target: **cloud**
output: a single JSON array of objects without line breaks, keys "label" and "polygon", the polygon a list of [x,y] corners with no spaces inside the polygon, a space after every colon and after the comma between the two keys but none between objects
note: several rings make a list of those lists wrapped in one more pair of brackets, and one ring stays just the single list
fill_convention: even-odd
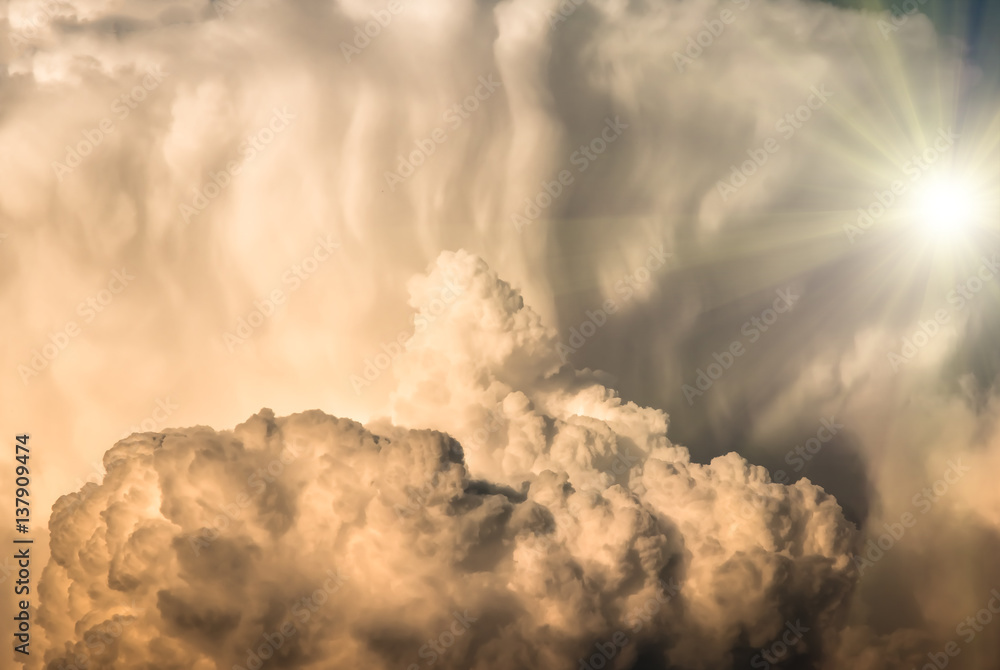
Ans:
[{"label": "cloud", "polygon": [[[885,16],[815,2],[10,2],[0,23],[0,294],[10,314],[0,359],[12,383],[0,385],[0,416],[56,446],[33,495],[46,509],[129,427],[142,423],[160,398],[171,398],[170,425],[232,426],[264,405],[289,416],[306,406],[365,422],[370,438],[441,441],[412,435],[435,428],[461,445],[462,464],[448,460],[447,477],[414,466],[385,483],[408,516],[385,528],[353,509],[367,493],[327,499],[321,511],[287,483],[240,506],[250,476],[285,452],[208,430],[166,432],[162,475],[149,438],[130,438],[105,482],[62,502],[52,521],[54,562],[45,580],[45,639],[122,667],[151,649],[165,666],[223,653],[246,666],[248,646],[281,629],[287,600],[262,586],[265,567],[297,566],[295,590],[318,589],[330,578],[276,542],[307,519],[327,538],[344,524],[380,531],[338,549],[385,548],[329,597],[362,604],[333,658],[427,664],[418,652],[431,636],[439,638],[465,605],[450,590],[438,599],[396,554],[442,585],[446,577],[418,559],[436,551],[468,573],[473,606],[493,602],[507,613],[481,619],[437,664],[463,664],[471,653],[542,668],[630,632],[628,614],[654,603],[665,631],[656,637],[649,621],[616,658],[666,653],[688,667],[749,662],[800,616],[811,630],[795,649],[829,667],[913,668],[1000,579],[982,557],[996,555],[996,488],[983,473],[996,471],[994,288],[979,291],[897,376],[886,361],[980,261],[953,271],[915,270],[930,254],[887,215],[850,246],[843,232],[942,131],[961,135],[938,167],[995,164],[994,74],[972,74],[961,49],[918,12],[888,36],[878,26]],[[949,458],[973,465],[973,471],[853,591],[848,555],[911,507],[912,497],[943,474]],[[803,297],[690,407],[680,390],[785,289]],[[780,487],[749,462],[776,469],[824,416],[847,426],[800,474],[837,499],[862,538],[807,480]],[[610,301],[619,308],[569,356],[560,345]],[[126,267],[129,287],[89,321],[86,304]],[[216,559],[179,558],[191,541],[220,535],[203,548],[232,568],[208,585],[206,571]],[[470,502],[446,519],[411,527],[455,492]],[[27,380],[15,374],[50,342],[70,341]],[[312,272],[297,273],[322,239],[342,246]],[[632,282],[654,248],[671,252],[670,265]],[[352,380],[380,353],[393,358],[361,391]],[[306,632],[282,648],[309,655],[322,640]],[[332,608],[312,615],[317,632],[341,629]],[[268,127],[277,109],[295,117],[279,134]],[[86,632],[113,636],[101,649],[87,648]],[[501,560],[476,571],[499,542]],[[612,143],[608,118],[627,126]],[[520,230],[512,217],[540,211]]]},{"label": "cloud", "polygon": [[[505,425],[479,451],[440,431],[394,427],[383,419],[368,427],[315,410],[282,418],[265,409],[229,432],[200,427],[132,435],[106,452],[104,482],[59,500],[52,515],[52,561],[44,572],[39,620],[45,629],[46,661],[90,667],[188,667],[245,666],[254,651],[275,667],[317,668],[350,661],[381,669],[433,663],[442,668],[577,667],[577,658],[622,632],[621,660],[652,652],[684,667],[724,667],[735,646],[763,646],[795,619],[811,630],[798,654],[820,646],[854,579],[849,554],[853,531],[832,498],[804,480],[792,486],[773,484],[767,472],[732,453],[705,465],[691,463],[687,450],[668,441],[663,413],[623,402],[586,372],[559,367],[554,335],[515,291],[473,255],[443,253],[428,273],[409,282],[417,315],[427,314],[442,276],[465,288],[452,306],[408,347],[400,388],[418,390],[426,403],[405,405],[428,426],[449,415],[471,417],[454,435],[469,435],[476,413],[501,403]],[[450,371],[448,379],[421,377],[427,370]],[[454,403],[442,397],[444,387],[454,390]],[[117,637],[106,630],[123,617]]]}]

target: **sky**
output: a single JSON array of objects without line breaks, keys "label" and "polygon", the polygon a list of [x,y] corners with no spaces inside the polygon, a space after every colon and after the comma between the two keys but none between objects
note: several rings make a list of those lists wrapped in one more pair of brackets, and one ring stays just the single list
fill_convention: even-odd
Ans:
[{"label": "sky", "polygon": [[[185,1],[9,0],[0,22],[0,299],[3,303],[0,421],[8,440],[30,434],[31,655],[4,648],[4,668],[109,668],[461,668],[994,670],[1000,657],[1000,424],[1000,235],[1000,7],[990,2],[754,0],[505,0]],[[0,609],[16,613],[14,524],[3,529]],[[14,452],[0,481],[8,501],[16,495]]]}]

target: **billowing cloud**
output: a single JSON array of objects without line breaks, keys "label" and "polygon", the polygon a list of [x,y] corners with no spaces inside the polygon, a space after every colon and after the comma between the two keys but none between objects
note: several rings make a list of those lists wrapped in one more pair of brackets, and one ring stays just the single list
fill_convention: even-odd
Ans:
[{"label": "billowing cloud", "polygon": [[[282,418],[265,409],[230,432],[200,427],[134,435],[118,443],[103,457],[108,474],[102,483],[60,499],[52,515],[52,558],[42,584],[47,666],[208,668],[255,665],[257,656],[273,667],[318,668],[350,662],[378,668],[429,666],[452,668],[578,667],[578,658],[612,654],[611,667],[630,667],[640,654],[688,668],[728,668],[734,650],[766,646],[795,630],[787,658],[813,655],[824,648],[855,577],[849,555],[854,533],[831,496],[804,480],[790,486],[772,483],[767,472],[733,453],[703,465],[692,463],[685,448],[669,443],[663,413],[624,402],[587,372],[559,366],[554,335],[512,287],[468,253],[445,253],[428,273],[410,282],[417,320],[431,316],[444,276],[461,293],[408,347],[400,395],[411,389],[424,403],[398,401],[401,416],[433,426],[444,416],[465,417],[453,433],[395,427],[382,420],[368,427],[315,410]],[[479,446],[463,447],[470,430],[497,403],[497,426]],[[430,370],[447,371],[447,379],[422,376]]]},{"label": "billowing cloud", "polygon": [[[33,464],[35,509],[56,505],[39,621],[50,660],[86,657],[94,667],[232,667],[290,618],[299,631],[272,665],[367,660],[377,667],[427,666],[426,641],[480,617],[435,663],[442,667],[556,667],[625,635],[621,667],[746,667],[767,646],[793,665],[913,670],[951,642],[962,645],[952,667],[989,670],[1000,626],[984,627],[968,642],[959,630],[999,583],[1000,501],[989,476],[998,467],[996,220],[960,242],[924,238],[907,217],[909,199],[940,176],[959,176],[983,212],[997,211],[997,82],[978,39],[965,44],[944,33],[935,0],[916,12],[860,11],[806,0],[562,1],[343,0],[339,2],[12,0],[0,10],[0,300],[11,319],[2,326],[0,422],[28,430],[46,449]],[[293,607],[314,593],[331,601],[302,621]],[[234,426],[262,407],[273,408],[228,433],[169,426]],[[951,22],[977,27],[997,21],[988,2],[982,14]],[[163,435],[130,437],[101,457],[132,426]]]}]

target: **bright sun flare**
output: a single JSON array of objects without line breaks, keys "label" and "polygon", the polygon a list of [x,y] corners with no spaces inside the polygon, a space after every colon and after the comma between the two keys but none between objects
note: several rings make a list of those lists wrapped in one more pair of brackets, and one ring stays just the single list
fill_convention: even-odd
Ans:
[{"label": "bright sun flare", "polygon": [[936,238],[951,238],[961,233],[977,220],[979,213],[976,193],[966,184],[956,178],[939,178],[929,183],[918,191],[915,203],[915,215],[924,230]]}]

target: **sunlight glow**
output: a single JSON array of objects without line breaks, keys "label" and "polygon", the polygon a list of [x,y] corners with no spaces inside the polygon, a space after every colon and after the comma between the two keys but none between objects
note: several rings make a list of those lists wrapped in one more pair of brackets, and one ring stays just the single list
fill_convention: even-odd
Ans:
[{"label": "sunlight glow", "polygon": [[978,220],[981,210],[976,192],[960,179],[940,177],[928,183],[917,191],[914,214],[917,221],[929,235],[937,239],[950,239],[960,235]]}]

